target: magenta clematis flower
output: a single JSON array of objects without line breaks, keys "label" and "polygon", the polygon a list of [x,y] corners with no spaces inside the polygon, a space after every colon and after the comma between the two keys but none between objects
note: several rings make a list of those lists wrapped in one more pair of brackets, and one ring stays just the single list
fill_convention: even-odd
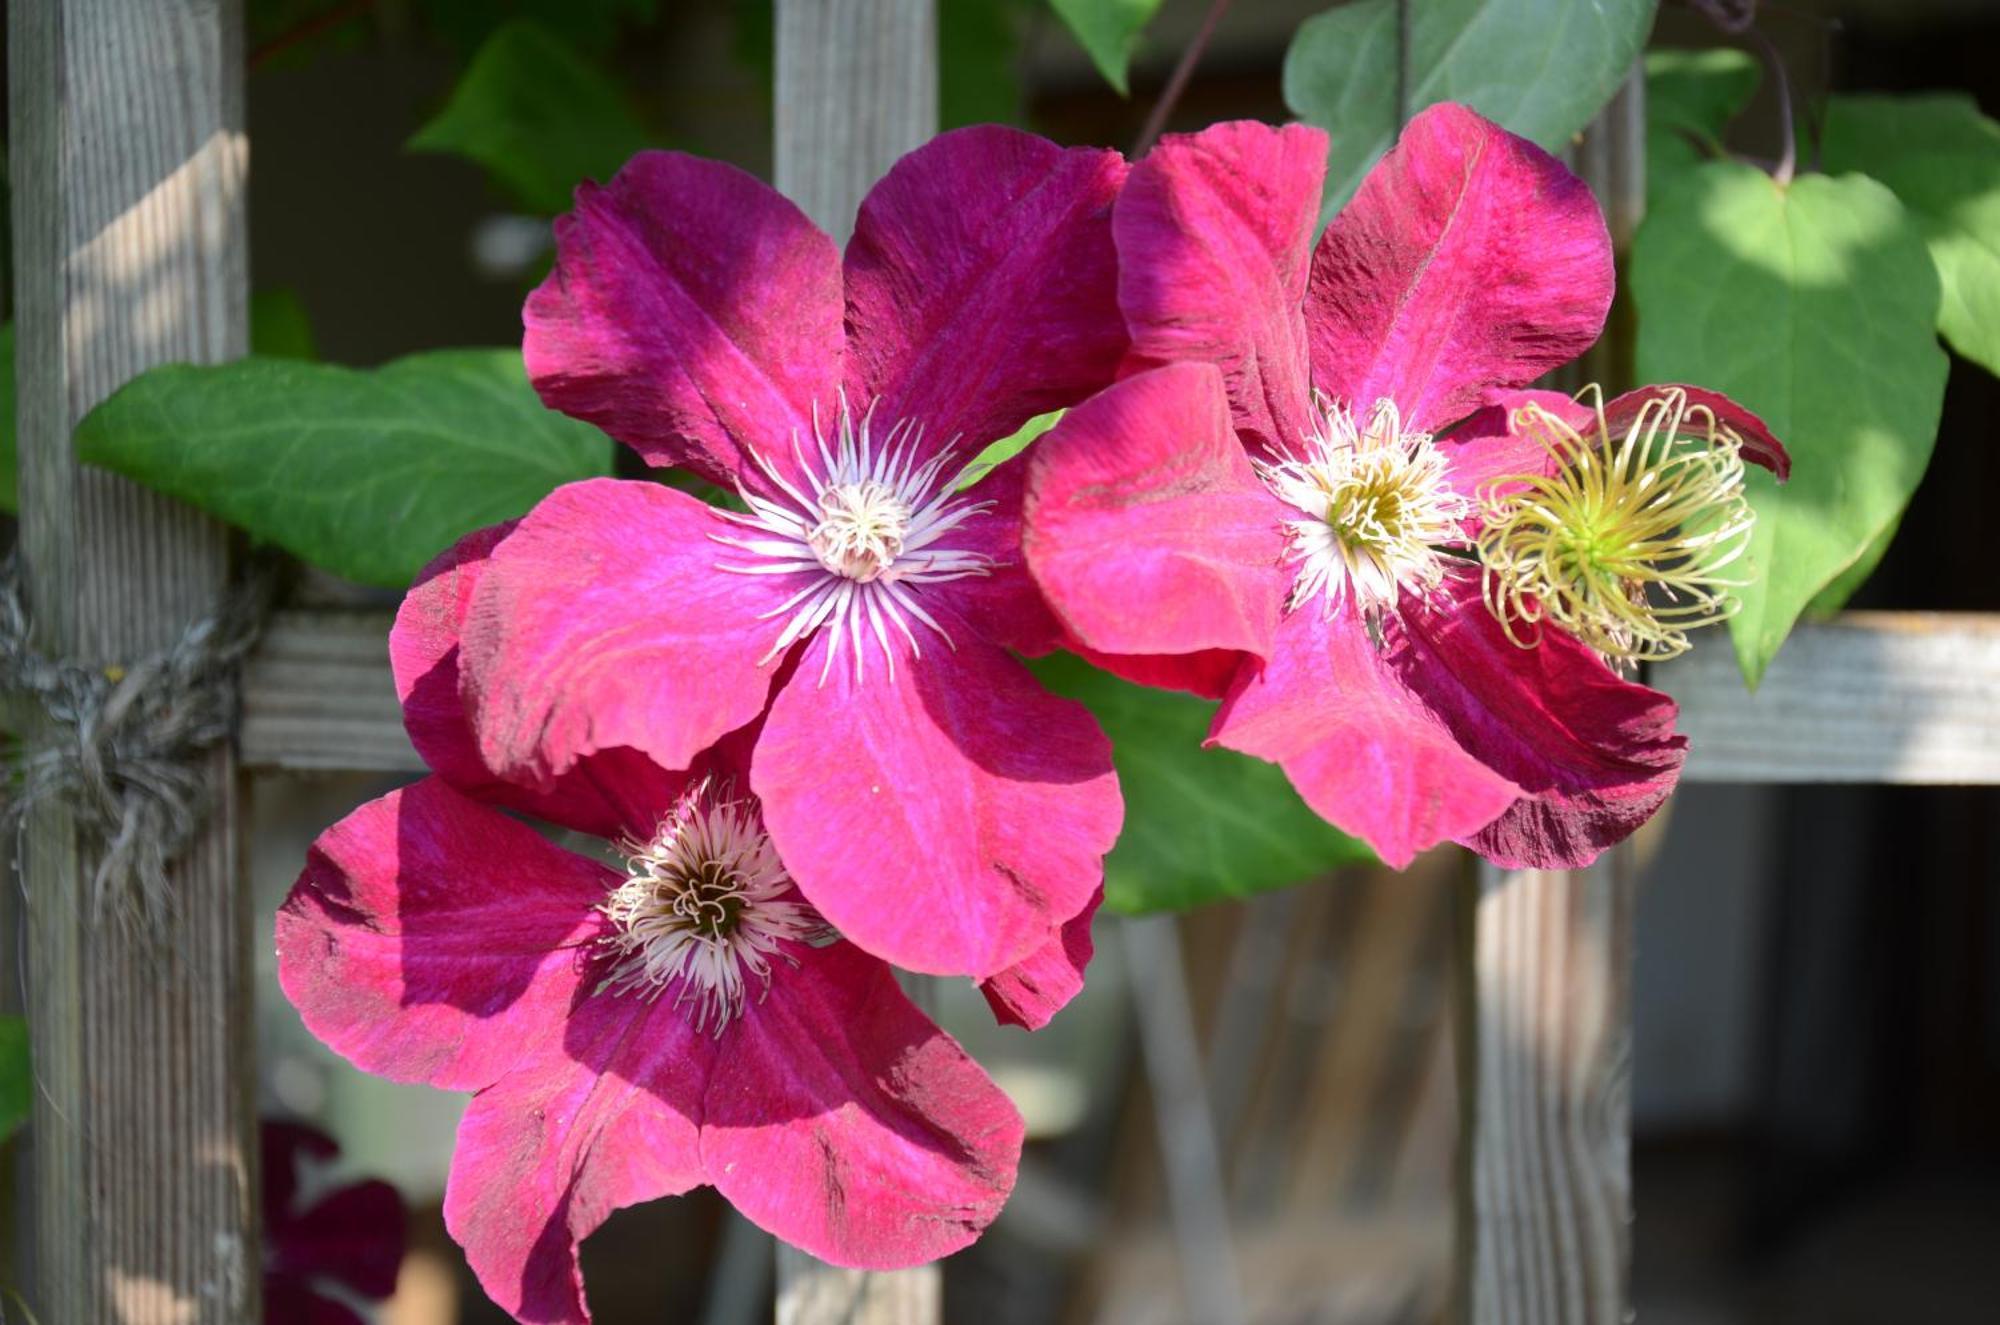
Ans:
[{"label": "magenta clematis flower", "polygon": [[[1121,302],[1133,343],[1121,383],[1068,414],[1033,452],[1025,538],[1030,567],[1067,630],[1114,671],[1222,698],[1209,741],[1280,763],[1309,805],[1401,867],[1420,849],[1451,839],[1508,866],[1579,866],[1644,822],[1670,792],[1685,753],[1668,697],[1625,680],[1542,609],[1527,579],[1483,594],[1478,535],[1506,496],[1545,482],[1566,451],[1546,435],[1591,426],[1595,412],[1557,395],[1520,389],[1595,341],[1613,294],[1613,261],[1605,224],[1587,188],[1546,153],[1459,106],[1425,110],[1314,245],[1326,142],[1319,129],[1234,123],[1167,140],[1135,167],[1115,209]],[[1699,412],[1729,463],[1743,457],[1783,470],[1784,453],[1757,418],[1715,394],[1657,387],[1609,402],[1601,426],[1678,431]],[[1511,569],[1545,569],[1543,525],[1514,520]],[[1603,592],[1564,600],[1577,610],[1611,601]]]},{"label": "magenta clematis flower", "polygon": [[[321,836],[277,922],[281,983],[311,1031],[358,1066],[383,1076],[476,1093],[461,1124],[445,1197],[445,1221],[490,1297],[523,1322],[587,1322],[576,1247],[614,1208],[711,1184],[757,1225],[833,1263],[881,1270],[929,1261],[970,1244],[995,1216],[1011,1189],[1023,1137],[1020,1115],[974,1062],[903,995],[888,965],[835,936],[795,886],[744,780],[754,728],[730,735],[684,773],[667,773],[627,748],[596,753],[533,791],[497,781],[477,763],[474,737],[455,696],[459,625],[507,528],[471,534],[426,573],[401,609],[391,647],[409,730],[436,773],[361,808]],[[559,847],[490,801],[608,840],[621,869]]]},{"label": "magenta clematis flower", "polygon": [[544,500],[496,550],[469,607],[461,688],[478,730],[479,762],[510,781],[541,787],[621,747],[673,769],[767,710],[748,775],[770,835],[805,896],[841,934],[865,950],[913,970],[1011,982],[1017,1020],[1042,1020],[1076,983],[1075,954],[1123,813],[1106,739],[1083,707],[1045,693],[1008,650],[1047,651],[1061,633],[1020,562],[1019,514],[1024,466],[1018,459],[961,488],[970,458],[1035,414],[1072,403],[1110,380],[1127,344],[1117,305],[1109,208],[1126,170],[1115,152],[1061,149],[1029,134],[991,126],[945,134],[902,160],[864,200],[846,255],[779,194],[734,168],[672,153],[640,154],[607,187],[585,185],[558,229],[558,264],[525,307],[527,368],[547,404],[600,425],[655,464],[683,465],[739,493],[744,510],[720,510],[660,484],[603,480],[567,486]]},{"label": "magenta clematis flower", "polygon": [[264,1249],[263,1318],[274,1325],[364,1325],[361,1314],[323,1291],[323,1284],[338,1283],[366,1300],[387,1299],[395,1289],[405,1243],[405,1208],[396,1188],[377,1178],[356,1182],[325,1193],[308,1206],[298,1201],[302,1164],[308,1160],[322,1164],[339,1156],[340,1148],[330,1136],[308,1125],[268,1118],[260,1124]]}]

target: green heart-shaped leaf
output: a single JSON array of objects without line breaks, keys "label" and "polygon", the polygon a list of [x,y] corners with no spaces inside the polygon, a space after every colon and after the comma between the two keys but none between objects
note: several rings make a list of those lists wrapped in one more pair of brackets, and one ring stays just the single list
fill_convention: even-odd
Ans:
[{"label": "green heart-shaped leaf", "polygon": [[611,444],[596,428],[545,409],[527,382],[517,349],[429,351],[368,370],[256,357],[216,366],[171,365],[145,372],[103,402],[79,424],[75,440],[81,457],[181,499],[335,573],[366,583],[399,588],[453,540],[473,529],[521,515],[557,485],[610,472]]},{"label": "green heart-shaped leaf", "polygon": [[1690,382],[1725,392],[1763,417],[1794,456],[1793,477],[1782,487],[1753,467],[1748,492],[1759,517],[1750,546],[1741,612],[1729,623],[1745,680],[1754,686],[1807,604],[1870,549],[1903,508],[1924,472],[1935,438],[1947,362],[1934,333],[1939,290],[1936,271],[1917,228],[1890,190],[1864,176],[1805,176],[1784,187],[1750,166],[1713,161],[1698,167],[1652,208],[1634,241],[1629,285],[1638,311],[1638,380]]}]

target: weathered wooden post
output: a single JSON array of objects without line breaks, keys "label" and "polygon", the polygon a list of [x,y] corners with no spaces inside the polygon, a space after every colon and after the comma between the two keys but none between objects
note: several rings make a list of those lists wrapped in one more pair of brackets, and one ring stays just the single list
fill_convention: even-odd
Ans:
[{"label": "weathered wooden post", "polygon": [[[1622,1325],[1628,1316],[1631,1202],[1629,1164],[1634,865],[1629,848],[1621,846],[1587,871],[1502,871],[1482,864],[1459,944],[1461,1140],[1458,1200],[1458,1318],[1462,1325]],[[1644,83],[1636,72],[1579,142],[1573,162],[1605,207],[1615,245],[1622,254],[1644,208]],[[1620,309],[1583,373],[1614,391],[1629,372],[1629,320]]]},{"label": "weathered wooden post", "polygon": [[[776,0],[774,182],[838,241],[846,240],[862,196],[898,157],[929,139],[938,129],[938,80],[935,0]],[[789,1247],[779,1247],[777,1314],[778,1325],[934,1325],[942,1319],[940,1272],[935,1266],[887,1274],[865,1274],[828,1267]]]},{"label": "weathered wooden post", "polygon": [[[241,0],[14,0],[8,22],[23,589],[41,653],[115,667],[171,644],[189,624],[213,612],[229,575],[226,531],[172,501],[75,462],[70,432],[82,414],[137,372],[167,360],[227,360],[247,348]],[[223,749],[207,765],[213,815],[171,875],[174,918],[165,933],[144,933],[92,913],[86,886],[94,848],[59,807],[34,810],[20,842],[28,934],[26,984],[37,1080],[31,1135],[33,1309],[43,1325],[240,1325],[256,1319],[259,1287],[246,901],[236,870],[235,766]]]}]

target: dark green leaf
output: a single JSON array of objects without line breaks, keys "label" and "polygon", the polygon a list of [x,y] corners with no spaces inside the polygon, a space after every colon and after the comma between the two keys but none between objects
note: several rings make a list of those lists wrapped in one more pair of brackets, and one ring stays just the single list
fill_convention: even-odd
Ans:
[{"label": "dark green leaf", "polygon": [[527,210],[550,215],[567,209],[575,185],[585,179],[607,180],[631,155],[649,145],[648,135],[634,117],[616,83],[559,38],[535,23],[517,19],[496,30],[480,49],[440,113],[409,140],[410,150],[456,154],[479,164]]},{"label": "dark green leaf", "polygon": [[296,293],[288,288],[279,287],[257,292],[251,298],[249,310],[251,353],[261,357],[312,360],[318,358],[315,342],[305,310]]},{"label": "dark green leaf", "polygon": [[367,583],[400,588],[432,557],[464,532],[521,514],[561,483],[609,473],[612,445],[597,429],[545,409],[525,380],[518,350],[441,350],[404,358],[370,371],[255,357],[215,367],[167,366],[144,373],[86,416],[75,435],[81,457],[184,500],[335,573]]},{"label": "dark green leaf", "polygon": [[1899,513],[1883,529],[1857,560],[1838,575],[1808,603],[1803,615],[1810,619],[1825,619],[1838,613],[1872,576],[1887,552],[1900,528],[1904,513]]},{"label": "dark green leaf", "polygon": [[13,1015],[0,1015],[0,1141],[7,1139],[26,1121],[32,1109],[33,1079],[26,1019]]},{"label": "dark green leaf", "polygon": [[1824,136],[1824,166],[1830,172],[1859,171],[1887,185],[1908,208],[1927,241],[1943,282],[1938,327],[1955,350],[1994,373],[2000,373],[2000,124],[1980,114],[1970,97],[1955,94],[1917,97],[1832,97]]},{"label": "dark green leaf", "polygon": [[1743,51],[1724,48],[1703,51],[1655,50],[1645,56],[1647,133],[1646,162],[1649,195],[1659,196],[1693,166],[1721,156],[1724,131],[1754,95],[1762,73],[1755,59]]},{"label": "dark green leaf", "polygon": [[1051,5],[1090,56],[1102,75],[1121,96],[1128,94],[1129,63],[1142,31],[1158,11],[1162,0],[1050,0]]},{"label": "dark green leaf", "polygon": [[1021,99],[1018,72],[1019,38],[1014,4],[1007,0],[952,0],[939,8],[938,21],[940,125],[945,129],[980,123],[1017,123],[1021,118]]},{"label": "dark green leaf", "polygon": [[1340,865],[1374,860],[1366,846],[1325,823],[1298,798],[1280,768],[1228,750],[1201,748],[1216,704],[1187,695],[1133,685],[1099,672],[1072,656],[1060,655],[1035,662],[1036,672],[1050,689],[1088,704],[1110,736],[1126,807],[1124,831],[1106,863],[1106,905],[1119,912],[1182,910],[1227,897],[1240,897],[1281,888],[1319,876]]},{"label": "dark green leaf", "polygon": [[1714,161],[1691,170],[1682,185],[1654,203],[1634,242],[1630,286],[1638,312],[1637,375],[1641,381],[1685,381],[1724,391],[1763,416],[1794,456],[1793,480],[1782,487],[1754,468],[1748,486],[1759,518],[1750,547],[1742,611],[1730,624],[1745,680],[1754,686],[1806,605],[1867,552],[1902,510],[1924,472],[1934,442],[1947,363],[1933,332],[1939,293],[1936,271],[1916,226],[1890,190],[1862,176],[1804,176],[1784,188],[1751,166]]},{"label": "dark green leaf", "polygon": [[[1411,7],[1409,114],[1440,101],[1458,101],[1551,150],[1557,150],[1590,121],[1627,75],[1651,27],[1657,0],[1426,0]],[[1397,0],[1359,0],[1327,10],[1301,25],[1286,56],[1283,75],[1284,100],[1301,119],[1328,129],[1332,135],[1323,215],[1329,216],[1350,197],[1369,167],[1388,149],[1399,130]]]}]

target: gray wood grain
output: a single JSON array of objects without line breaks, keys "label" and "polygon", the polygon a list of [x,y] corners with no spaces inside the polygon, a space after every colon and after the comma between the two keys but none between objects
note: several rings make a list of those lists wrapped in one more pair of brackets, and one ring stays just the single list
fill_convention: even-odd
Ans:
[{"label": "gray wood grain", "polygon": [[[213,606],[229,572],[224,530],[164,498],[74,462],[68,436],[79,416],[139,370],[169,360],[219,361],[243,352],[247,342],[241,15],[236,0],[18,0],[7,8],[24,587],[42,650],[115,664],[161,647]],[[21,856],[28,915],[27,993],[38,1083],[31,1129],[34,1239],[32,1292],[38,1319],[52,1324],[191,1325],[256,1319],[259,1280],[246,908],[236,869],[237,806],[233,760],[223,751],[208,770],[216,808],[206,831],[173,874],[178,918],[165,936],[140,936],[84,913],[80,871],[88,852],[61,811],[38,812],[26,827]]]}]

